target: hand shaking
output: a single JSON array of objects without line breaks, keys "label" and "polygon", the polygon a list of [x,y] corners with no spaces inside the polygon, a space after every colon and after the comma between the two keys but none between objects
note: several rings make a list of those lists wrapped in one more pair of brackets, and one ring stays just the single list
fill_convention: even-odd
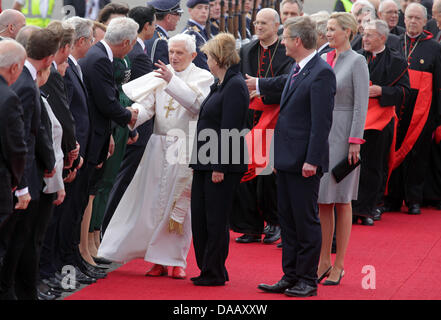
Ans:
[{"label": "hand shaking", "polygon": [[131,127],[134,127],[137,121],[139,110],[131,107],[127,107],[127,108],[131,113],[131,119],[129,123],[130,128]]}]

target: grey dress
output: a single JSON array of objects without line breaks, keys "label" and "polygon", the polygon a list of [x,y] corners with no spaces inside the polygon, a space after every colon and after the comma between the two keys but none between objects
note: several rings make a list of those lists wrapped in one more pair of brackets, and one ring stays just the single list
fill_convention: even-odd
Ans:
[{"label": "grey dress", "polygon": [[[347,203],[357,199],[360,170],[360,166],[353,171],[338,184],[330,171],[342,160],[348,157],[349,147],[349,138],[355,138],[362,139],[363,137],[365,123],[368,106],[369,94],[369,73],[367,64],[365,58],[361,55],[352,50],[348,51],[341,53],[334,67],[337,81],[337,88],[335,98],[335,103],[333,113],[333,121],[329,137],[330,154],[329,171],[323,175],[320,184],[318,203],[322,204],[341,203]],[[326,60],[326,54],[321,56]]]}]

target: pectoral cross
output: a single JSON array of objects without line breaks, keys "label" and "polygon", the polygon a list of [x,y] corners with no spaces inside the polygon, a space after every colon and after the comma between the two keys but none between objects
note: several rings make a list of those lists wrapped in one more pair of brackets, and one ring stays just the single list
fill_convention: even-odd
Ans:
[{"label": "pectoral cross", "polygon": [[171,98],[168,105],[164,108],[167,110],[166,114],[166,118],[168,118],[169,112],[177,109],[175,108],[173,108],[173,98]]}]

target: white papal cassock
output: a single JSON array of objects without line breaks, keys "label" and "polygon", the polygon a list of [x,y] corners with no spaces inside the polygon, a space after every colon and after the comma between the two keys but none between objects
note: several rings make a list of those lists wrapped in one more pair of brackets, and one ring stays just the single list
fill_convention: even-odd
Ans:
[{"label": "white papal cassock", "polygon": [[[124,93],[135,102],[132,106],[140,111],[135,128],[155,116],[154,129],[134,177],[124,194],[106,230],[97,256],[118,262],[125,262],[137,258],[143,258],[147,261],[161,265],[186,267],[186,259],[191,242],[190,199],[192,172],[188,166],[194,134],[201,104],[209,92],[214,77],[207,71],[200,69],[192,63],[183,72],[175,72],[169,64],[168,67],[174,74],[171,80],[168,84],[163,80],[154,76],[155,71],[130,82],[123,86]],[[181,232],[178,227],[171,231],[170,226],[171,221],[182,227]]]}]

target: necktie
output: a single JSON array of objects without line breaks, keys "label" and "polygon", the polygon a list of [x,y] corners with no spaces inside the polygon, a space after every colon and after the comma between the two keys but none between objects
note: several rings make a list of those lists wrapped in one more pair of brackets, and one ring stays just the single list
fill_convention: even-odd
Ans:
[{"label": "necktie", "polygon": [[300,70],[300,66],[297,64],[296,64],[293,69],[293,74],[290,81],[290,89],[292,85],[294,83],[295,79],[299,73]]},{"label": "necktie", "polygon": [[84,82],[83,80],[83,76],[80,65],[78,64],[77,63],[76,67],[80,77],[81,81]]}]

